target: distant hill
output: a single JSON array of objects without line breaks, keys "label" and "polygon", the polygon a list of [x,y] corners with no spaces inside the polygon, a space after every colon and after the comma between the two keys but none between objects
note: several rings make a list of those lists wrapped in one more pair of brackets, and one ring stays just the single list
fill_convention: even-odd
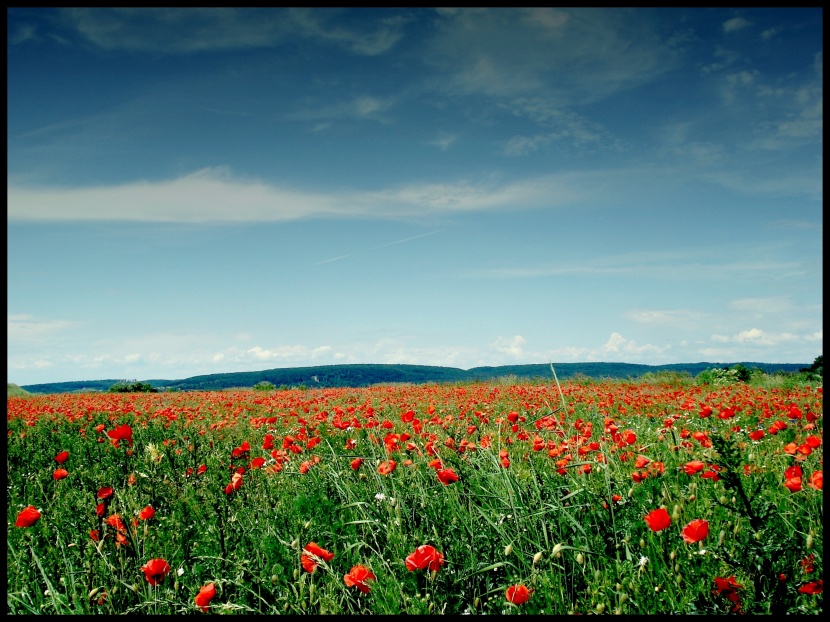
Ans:
[{"label": "distant hill", "polygon": [[22,396],[29,395],[30,393],[22,388],[16,384],[12,383],[8,383],[7,397]]},{"label": "distant hill", "polygon": [[[389,383],[443,383],[485,381],[514,376],[519,379],[552,379],[550,364],[535,364],[472,368],[468,370],[458,368],[420,365],[352,364],[270,369],[262,371],[225,373],[196,376],[178,380],[150,379],[142,381],[162,390],[221,390],[236,387],[252,387],[261,382],[269,382],[278,387],[359,387]],[[648,373],[657,373],[663,371],[686,372],[694,376],[707,369],[718,367],[731,367],[740,363],[696,363],[653,365],[601,362],[581,363],[554,363],[557,376],[561,381],[577,375],[593,378],[636,379]],[[106,391],[114,384],[123,380],[110,379],[22,385],[22,389],[37,394]],[[777,364],[741,362],[748,369],[757,368],[767,373],[796,372],[810,364]]]}]

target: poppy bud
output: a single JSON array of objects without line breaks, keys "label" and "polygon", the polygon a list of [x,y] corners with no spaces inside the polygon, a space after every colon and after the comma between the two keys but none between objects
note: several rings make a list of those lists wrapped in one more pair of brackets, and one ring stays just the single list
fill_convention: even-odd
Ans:
[{"label": "poppy bud", "polygon": [[599,603],[596,607],[596,610],[597,614],[601,614],[603,613],[605,609],[605,605],[603,603]]},{"label": "poppy bud", "polygon": [[721,530],[719,535],[718,542],[718,546],[722,546],[723,543],[725,539],[726,534],[726,530]]},{"label": "poppy bud", "polygon": [[315,584],[313,583],[312,582],[309,586],[309,599],[313,599],[315,592]]},{"label": "poppy bud", "polygon": [[807,536],[806,541],[806,549],[809,550],[812,548],[813,544],[813,536],[812,532]]},{"label": "poppy bud", "polygon": [[512,544],[513,543],[509,544],[505,547],[504,552],[505,556],[509,556],[512,552],[513,548]]},{"label": "poppy bud", "polygon": [[628,595],[626,594],[621,594],[619,598],[619,602],[622,604],[626,602],[628,599]]},{"label": "poppy bud", "polygon": [[719,500],[721,504],[726,504],[728,500],[726,496],[724,495],[722,495]]},{"label": "poppy bud", "polygon": [[304,528],[307,529],[309,528],[311,524],[311,519],[304,524]]},{"label": "poppy bud", "polygon": [[534,566],[542,559],[543,553],[540,551],[535,554],[533,558],[533,564]]},{"label": "poppy bud", "polygon": [[560,543],[555,545],[552,551],[551,555],[556,557],[560,557],[561,556],[561,552],[564,547],[564,543]]},{"label": "poppy bud", "polygon": [[478,609],[480,605],[480,599],[479,597],[475,597],[473,605],[474,605],[474,608]]},{"label": "poppy bud", "polygon": [[601,577],[601,573],[599,569],[597,569],[596,571],[595,569],[594,577],[596,581],[600,581],[599,580]]},{"label": "poppy bud", "polygon": [[584,562],[584,556],[581,554],[583,553],[578,553],[576,557],[576,560],[578,564],[582,565]]},{"label": "poppy bud", "polygon": [[672,549],[669,556],[672,561],[675,559],[676,555],[675,551],[673,550]]},{"label": "poppy bud", "polygon": [[296,569],[295,567],[293,574],[294,579],[297,580],[299,577],[299,569]]},{"label": "poppy bud", "polygon": [[677,521],[680,519],[680,508],[679,504],[675,504],[671,517],[672,517],[672,520]]}]

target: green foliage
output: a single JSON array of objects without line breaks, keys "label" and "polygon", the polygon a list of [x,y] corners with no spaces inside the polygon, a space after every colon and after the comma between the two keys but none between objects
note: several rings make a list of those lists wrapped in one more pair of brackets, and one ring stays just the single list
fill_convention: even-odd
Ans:
[{"label": "green foliage", "polygon": [[253,389],[257,391],[261,391],[266,392],[276,390],[277,387],[272,383],[268,381],[261,381],[254,385]]},{"label": "green foliage", "polygon": [[123,382],[116,383],[109,387],[108,391],[111,393],[154,393],[159,391],[149,383],[135,381],[131,383]]}]

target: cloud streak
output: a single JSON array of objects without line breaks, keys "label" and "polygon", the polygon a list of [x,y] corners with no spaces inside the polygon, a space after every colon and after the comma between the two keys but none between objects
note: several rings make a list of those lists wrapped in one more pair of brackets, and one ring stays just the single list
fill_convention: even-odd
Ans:
[{"label": "cloud streak", "polygon": [[[402,15],[390,15],[369,24],[353,21],[349,26],[343,24],[336,9],[269,8],[265,9],[246,8],[241,10],[232,8],[154,8],[72,8],[62,10],[60,20],[65,27],[96,47],[107,50],[122,50],[163,54],[180,54],[276,47],[298,37],[338,46],[354,54],[369,56],[379,55],[393,47],[402,36],[402,27],[407,21]],[[29,38],[18,36],[15,40],[19,43]]]},{"label": "cloud streak", "polygon": [[547,176],[500,185],[490,183],[476,184],[465,182],[434,184],[413,184],[381,191],[328,193],[297,190],[252,180],[233,177],[225,168],[204,169],[174,180],[151,182],[135,182],[119,185],[85,188],[32,188],[10,184],[8,190],[8,218],[12,221],[125,221],[206,223],[211,222],[273,222],[330,216],[347,217],[402,218],[432,212],[469,212],[505,208],[563,205],[579,199],[584,193],[579,180],[570,176]]}]

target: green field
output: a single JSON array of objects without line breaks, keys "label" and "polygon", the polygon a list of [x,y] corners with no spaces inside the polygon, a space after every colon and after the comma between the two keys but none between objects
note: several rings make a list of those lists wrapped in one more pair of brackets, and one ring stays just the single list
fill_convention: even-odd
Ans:
[{"label": "green field", "polygon": [[53,614],[197,613],[390,614],[536,613],[707,614],[818,614],[823,612],[822,387],[794,380],[750,384],[720,377],[711,383],[654,377],[642,380],[384,385],[363,388],[127,394],[109,393],[8,397],[7,612]]}]

